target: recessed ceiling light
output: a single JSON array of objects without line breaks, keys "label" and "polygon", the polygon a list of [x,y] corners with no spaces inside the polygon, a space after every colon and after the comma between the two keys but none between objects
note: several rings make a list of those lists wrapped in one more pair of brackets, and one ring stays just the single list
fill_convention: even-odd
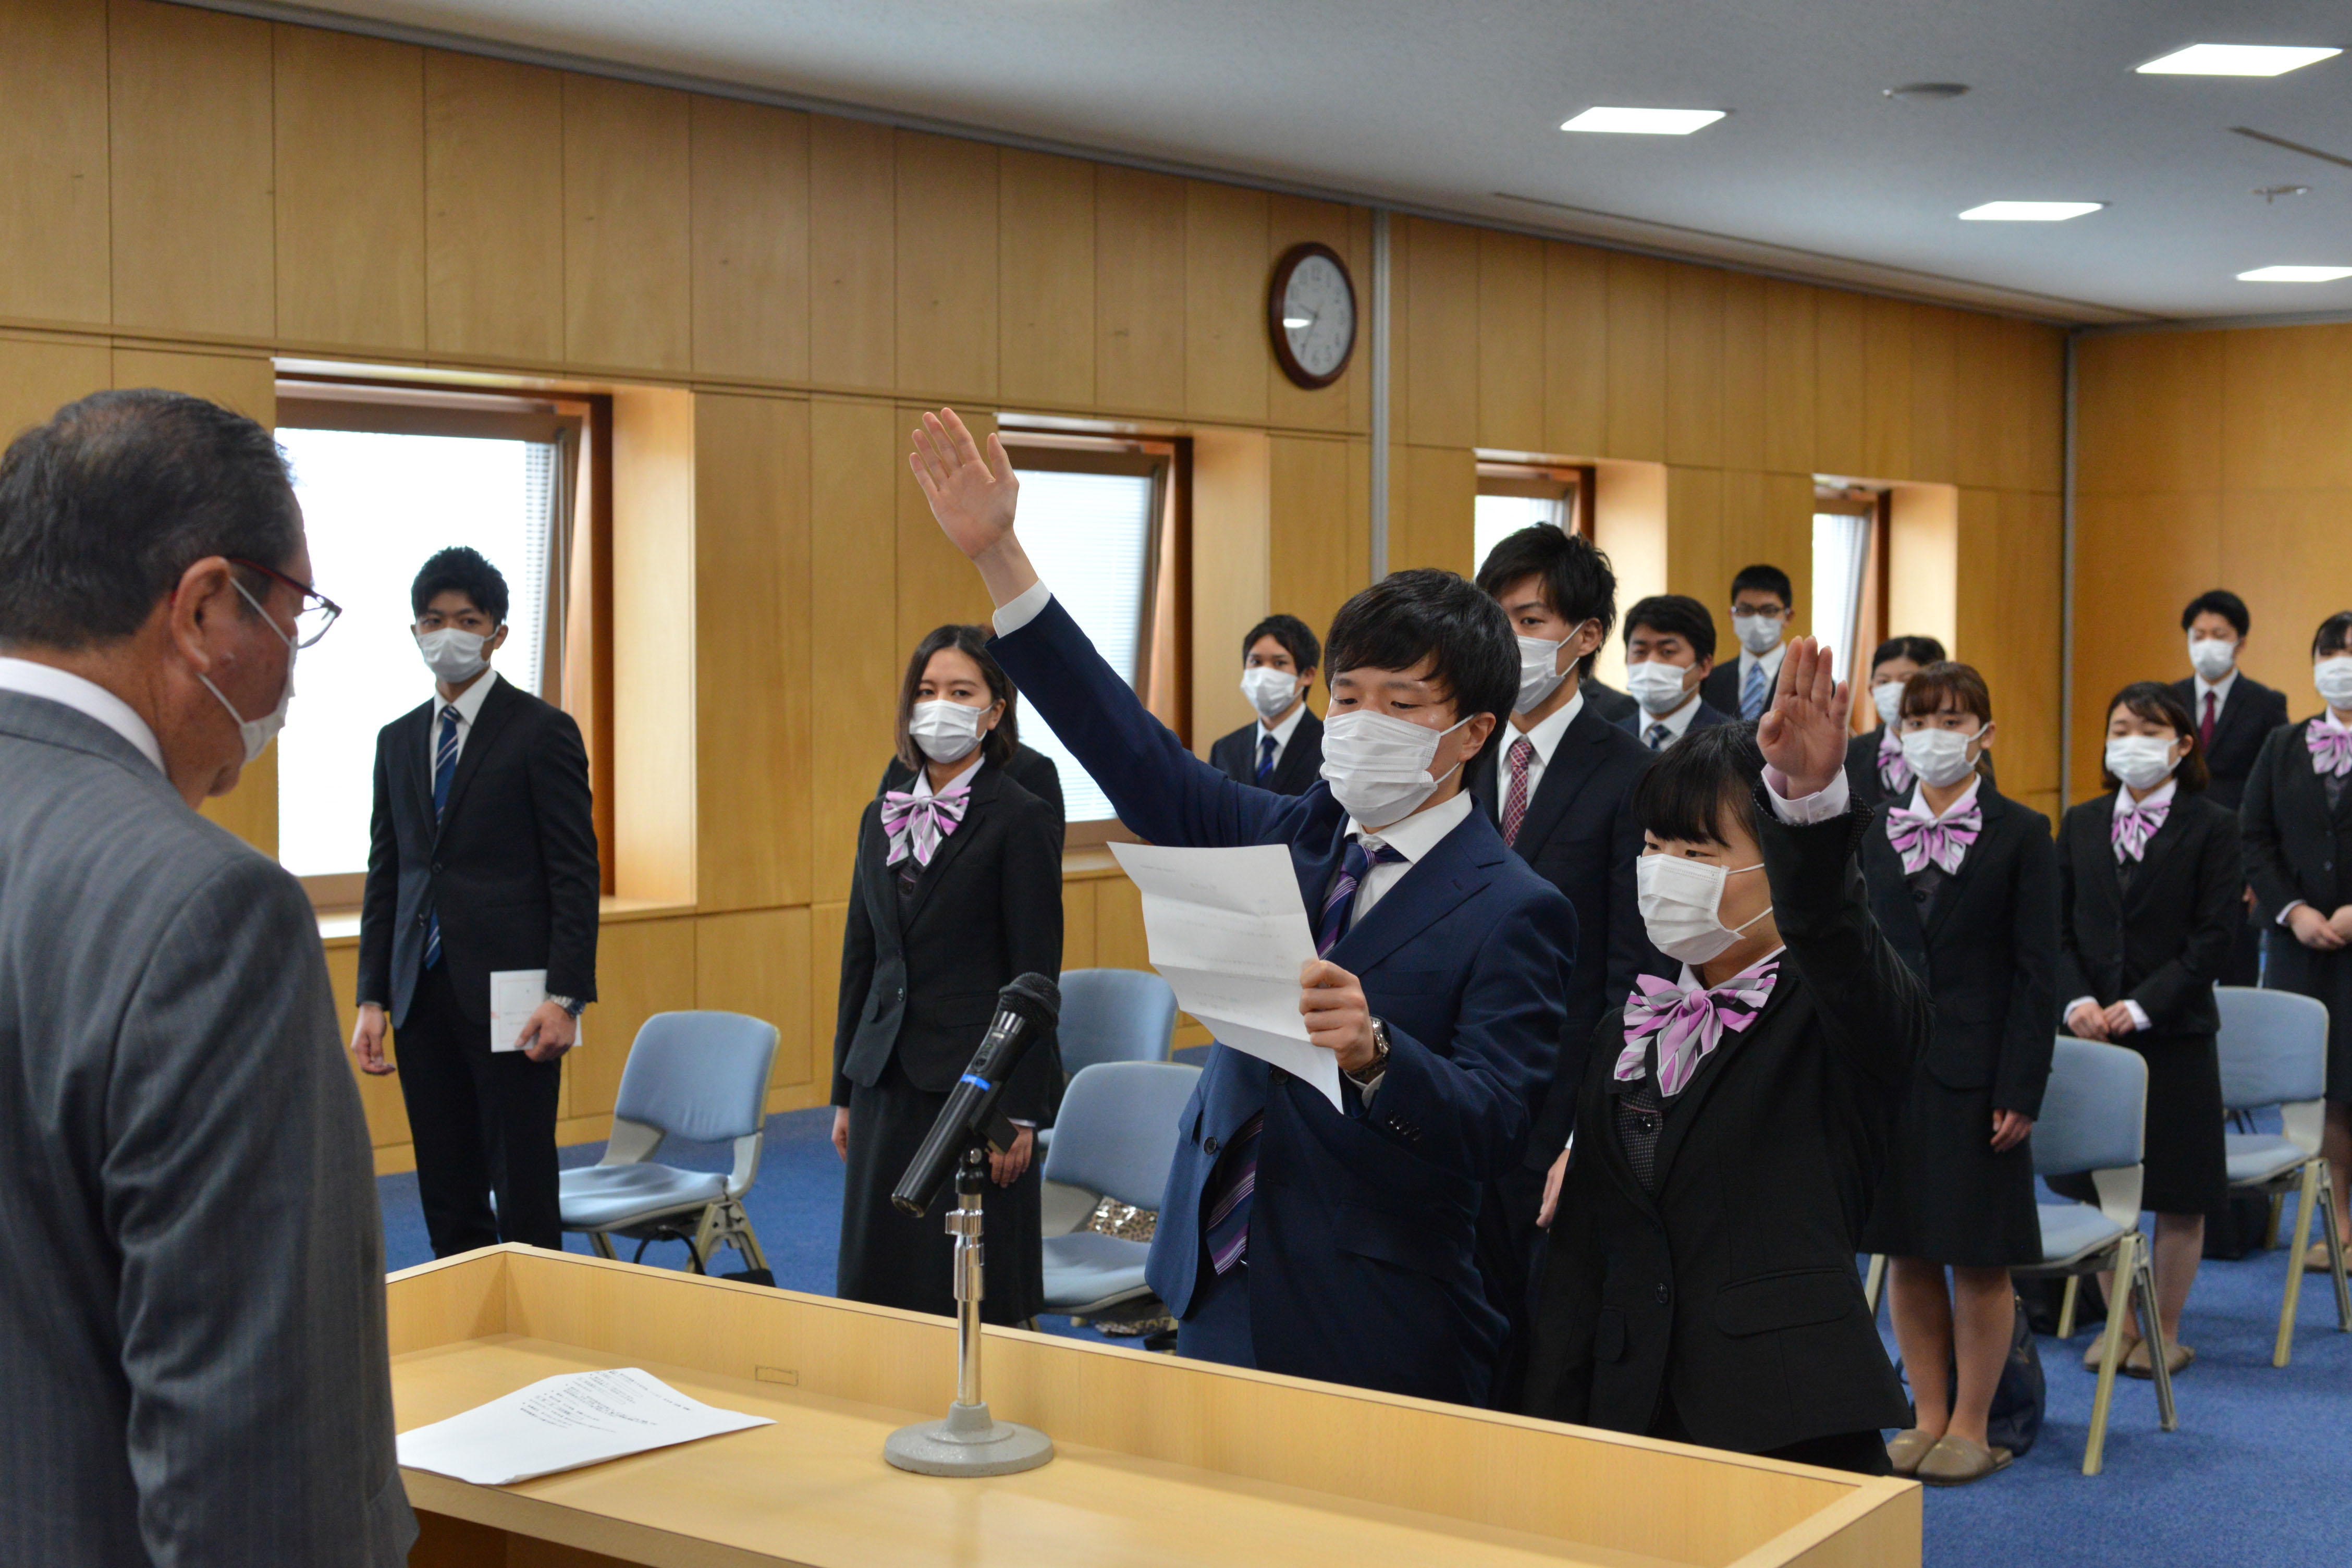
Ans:
[{"label": "recessed ceiling light", "polygon": [[2275,77],[2342,53],[2339,47],[2196,44],[2137,67],[2137,73],[2248,77]]},{"label": "recessed ceiling light", "polygon": [[1948,100],[1967,94],[1970,89],[1965,84],[1951,82],[1916,82],[1882,89],[1882,95],[1888,100],[1922,102]]},{"label": "recessed ceiling light", "polygon": [[2236,278],[2242,281],[2297,283],[2322,283],[2352,277],[2352,267],[2298,265],[2273,265],[2240,273]]},{"label": "recessed ceiling light", "polygon": [[1686,135],[1724,118],[1727,111],[1717,110],[1669,109],[1600,106],[1589,109],[1562,124],[1560,129],[1569,132],[1668,135]]},{"label": "recessed ceiling light", "polygon": [[1962,219],[1972,221],[2050,222],[2063,221],[2100,210],[2107,204],[2101,202],[1998,200],[1983,204],[1957,215]]}]

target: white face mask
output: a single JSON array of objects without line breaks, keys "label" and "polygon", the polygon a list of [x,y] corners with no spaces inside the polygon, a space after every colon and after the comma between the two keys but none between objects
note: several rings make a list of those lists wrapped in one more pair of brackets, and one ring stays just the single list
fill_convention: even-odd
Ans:
[{"label": "white face mask", "polygon": [[1748,652],[1759,658],[1767,654],[1780,643],[1784,617],[1736,613],[1732,616],[1732,626],[1736,637]]},{"label": "white face mask", "polygon": [[1557,690],[1566,677],[1558,668],[1559,653],[1566,642],[1522,637],[1517,638],[1520,660],[1520,683],[1513,711],[1523,715],[1538,708]]},{"label": "white face mask", "polygon": [[418,648],[431,673],[439,680],[454,686],[467,682],[488,667],[488,659],[484,650],[488,639],[484,636],[454,627],[446,627],[415,635]]},{"label": "white face mask", "polygon": [[1667,956],[1693,965],[1705,963],[1732,946],[1748,928],[1772,912],[1769,905],[1736,929],[1724,926],[1719,918],[1720,900],[1728,875],[1759,870],[1762,863],[1735,868],[1662,853],[1643,855],[1637,861],[1637,902],[1651,944]]},{"label": "white face mask", "polygon": [[2203,637],[2192,635],[2188,639],[2189,656],[2196,673],[2210,683],[2219,682],[2233,667],[2238,646],[2233,640],[2217,637]]},{"label": "white face mask", "polygon": [[1688,694],[1683,683],[1687,668],[1654,659],[1627,665],[1626,689],[1647,713],[1661,718],[1680,707]]},{"label": "white face mask", "polygon": [[1890,680],[1873,686],[1870,689],[1871,699],[1883,724],[1889,727],[1895,726],[1900,719],[1900,705],[1905,685],[1902,680]]},{"label": "white face mask", "polygon": [[1982,731],[1966,732],[1937,728],[1928,728],[1902,733],[1899,742],[1906,763],[1925,784],[1940,789],[1958,784],[1972,771],[1975,760],[1969,756],[1969,746]]},{"label": "white face mask", "polygon": [[1299,677],[1267,665],[1245,668],[1240,679],[1240,689],[1263,721],[1270,725],[1292,706],[1300,689]]},{"label": "white face mask", "polygon": [[247,590],[233,580],[233,584],[268,626],[287,644],[289,654],[284,690],[272,711],[257,720],[247,720],[208,678],[200,674],[197,679],[220,701],[238,724],[244,750],[244,765],[251,765],[283,727],[294,690],[294,665],[299,650],[298,645],[283,632]]},{"label": "white face mask", "polygon": [[2332,709],[2352,709],[2352,655],[2338,655],[2317,659],[2314,668],[2315,688]]},{"label": "white face mask", "polygon": [[2178,763],[2170,753],[2175,742],[2150,736],[2112,737],[2105,742],[2105,761],[2108,772],[2132,790],[2143,792],[2153,788],[2172,773]]},{"label": "white face mask", "polygon": [[945,700],[917,701],[909,719],[908,731],[918,746],[930,761],[944,764],[961,761],[980,744],[982,735],[981,721],[987,710]]},{"label": "white face mask", "polygon": [[1442,731],[1386,714],[1360,709],[1341,711],[1326,721],[1320,776],[1329,784],[1334,798],[1364,827],[1377,829],[1396,823],[1418,809],[1454,770],[1433,777],[1431,771],[1442,738],[1469,721],[1466,717]]}]

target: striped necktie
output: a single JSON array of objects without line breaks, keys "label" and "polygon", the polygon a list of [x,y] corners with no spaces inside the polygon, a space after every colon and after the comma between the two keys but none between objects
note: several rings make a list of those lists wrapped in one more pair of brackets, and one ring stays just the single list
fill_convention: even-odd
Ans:
[{"label": "striped necktie", "polygon": [[1523,734],[1515,740],[1507,754],[1509,782],[1502,813],[1502,835],[1507,846],[1514,846],[1529,805],[1528,776],[1534,751],[1531,741]]},{"label": "striped necktie", "polygon": [[1344,855],[1340,874],[1330,887],[1318,926],[1318,956],[1327,955],[1351,924],[1355,895],[1372,865],[1402,863],[1406,857],[1391,847],[1382,843],[1368,853],[1360,837],[1349,841]]},{"label": "striped necktie", "polygon": [[1661,721],[1652,723],[1644,737],[1649,748],[1654,751],[1663,751],[1673,740],[1673,731],[1664,721]]},{"label": "striped necktie", "polygon": [[[445,814],[457,759],[460,716],[455,705],[447,705],[440,712],[440,732],[436,744],[433,793],[436,826]],[[437,909],[429,914],[423,968],[431,969],[442,956]]]},{"label": "striped necktie", "polygon": [[1261,733],[1255,775],[1256,781],[1263,784],[1270,778],[1276,765],[1276,741],[1271,733]]},{"label": "striped necktie", "polygon": [[1763,712],[1767,698],[1767,675],[1759,659],[1749,667],[1740,700],[1740,715],[1743,720],[1754,721]]}]

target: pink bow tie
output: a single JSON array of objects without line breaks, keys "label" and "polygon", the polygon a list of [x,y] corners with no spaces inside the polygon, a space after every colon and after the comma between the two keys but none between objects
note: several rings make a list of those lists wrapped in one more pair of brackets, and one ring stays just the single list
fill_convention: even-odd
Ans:
[{"label": "pink bow tie", "polygon": [[1938,820],[1927,807],[1897,806],[1889,810],[1887,825],[1890,844],[1901,856],[1906,876],[1915,875],[1931,862],[1948,874],[1958,872],[1968,848],[1978,838],[1983,823],[1980,805],[1973,800],[1966,809]]},{"label": "pink bow tie", "polygon": [[918,867],[927,867],[940,844],[961,823],[969,803],[970,782],[968,778],[941,794],[919,796],[907,791],[886,791],[881,819],[890,843],[885,865],[897,865],[911,854]]},{"label": "pink bow tie", "polygon": [[2340,777],[2352,773],[2352,731],[2321,724],[2315,721],[2306,726],[2306,740],[2315,773]]},{"label": "pink bow tie", "polygon": [[1777,981],[1777,956],[1710,990],[1696,986],[1686,990],[1652,975],[1637,975],[1635,994],[1629,999],[1623,1013],[1625,1043],[1612,1074],[1617,1081],[1638,1081],[1643,1075],[1650,1038],[1658,1040],[1658,1089],[1664,1098],[1679,1093],[1706,1058],[1717,1047],[1725,1032],[1744,1032],[1760,1013]]},{"label": "pink bow tie", "polygon": [[2168,818],[2171,799],[2155,803],[2134,803],[2117,807],[2114,816],[2111,832],[2111,840],[2118,863],[2126,858],[2136,861],[2142,860],[2149,840]]},{"label": "pink bow tie", "polygon": [[1876,762],[1877,770],[1883,787],[1891,793],[1906,789],[1914,781],[1915,776],[1903,752],[1898,735],[1889,727],[1880,742]]}]

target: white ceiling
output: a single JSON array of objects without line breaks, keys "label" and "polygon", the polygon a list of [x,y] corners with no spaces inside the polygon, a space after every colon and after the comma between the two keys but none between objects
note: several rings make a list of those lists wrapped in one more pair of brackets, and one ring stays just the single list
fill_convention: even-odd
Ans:
[{"label": "white ceiling", "polygon": [[[2352,168],[2231,134],[2243,125],[2352,159],[2352,54],[2274,79],[2140,77],[2131,68],[2192,41],[2352,45],[2352,8],[2318,0],[320,0],[310,10],[373,30],[419,29],[1033,140],[1928,296],[1979,300],[2075,321],[2352,311],[2352,279],[2313,287],[2238,283],[2235,272],[2280,262],[2352,264]],[[1559,122],[1594,103],[1729,109],[1729,118],[1689,138],[1568,135]],[[1953,214],[1991,198],[2103,199],[2108,210],[2056,225],[1960,223]],[[1967,82],[1970,94],[1941,104],[1889,102],[1880,89],[1920,79]],[[210,0],[226,9],[294,14],[266,0]],[[2284,184],[2312,191],[2266,204],[2253,190]]]}]

